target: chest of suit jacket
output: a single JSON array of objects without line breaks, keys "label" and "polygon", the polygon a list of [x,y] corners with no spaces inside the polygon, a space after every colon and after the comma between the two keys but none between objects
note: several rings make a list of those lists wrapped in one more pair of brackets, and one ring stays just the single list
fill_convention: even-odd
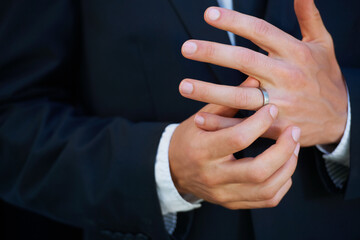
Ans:
[{"label": "chest of suit jacket", "polygon": [[[127,1],[120,0],[114,1],[89,0],[82,3],[81,18],[83,57],[82,65],[83,77],[80,88],[83,93],[85,106],[94,114],[105,116],[123,116],[134,121],[181,121],[198,110],[204,104],[182,98],[178,92],[178,84],[184,78],[189,77],[205,81],[236,85],[242,81],[243,77],[236,71],[187,60],[182,57],[180,50],[183,43],[190,38],[195,38],[230,43],[227,34],[208,25],[203,20],[203,12],[208,6],[216,5],[217,1],[163,0],[145,1],[141,0]],[[343,2],[339,0],[327,1],[317,1],[325,23],[334,39],[337,52],[337,56],[342,67],[358,67],[360,63],[354,57],[360,54],[360,31],[353,31],[360,28],[360,20],[355,6],[360,4],[355,1],[349,1]],[[293,9],[293,1],[287,0],[268,0],[263,18],[287,32],[299,38],[300,33]]]}]

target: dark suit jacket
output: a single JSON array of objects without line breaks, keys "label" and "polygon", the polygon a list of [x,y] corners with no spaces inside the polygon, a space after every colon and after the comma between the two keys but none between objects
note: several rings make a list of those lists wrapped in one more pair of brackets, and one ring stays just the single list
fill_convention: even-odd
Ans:
[{"label": "dark suit jacket", "polygon": [[[178,94],[178,84],[185,76],[216,83],[238,85],[245,77],[236,71],[187,60],[181,56],[180,49],[183,42],[190,38],[195,38],[230,43],[227,34],[209,26],[202,20],[203,12],[208,6],[216,5],[216,0],[154,0],[150,1],[100,0],[1,0],[0,5],[0,197],[6,202],[46,217],[45,218],[4,205],[0,214],[3,239],[55,239],[63,234],[63,239],[79,239],[83,230],[85,239],[169,239],[164,227],[156,192],[154,177],[154,163],[158,142],[167,123],[182,121],[200,109],[204,104],[185,99]],[[360,149],[357,141],[360,134],[360,59],[360,2],[356,0],[318,0],[318,5],[328,29],[334,38],[337,56],[350,90],[352,112],[350,177],[344,190],[340,191],[335,188],[325,172],[320,153],[314,148],[302,149],[297,169],[293,177],[293,187],[277,208],[246,211],[232,211],[207,203],[193,212],[180,214],[177,230],[173,238],[194,239],[360,239]],[[259,9],[255,9],[252,1],[244,5],[241,11],[262,17],[300,39],[299,29],[293,10],[293,0],[269,0]],[[272,141],[260,140],[240,154],[244,156],[256,155],[267,147]],[[259,49],[247,41],[240,40],[241,45],[254,49]],[[77,227],[71,228],[58,222]]]}]

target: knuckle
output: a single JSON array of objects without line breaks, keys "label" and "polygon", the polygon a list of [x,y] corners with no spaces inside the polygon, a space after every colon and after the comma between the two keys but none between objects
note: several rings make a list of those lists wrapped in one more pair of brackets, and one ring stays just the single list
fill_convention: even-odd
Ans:
[{"label": "knuckle", "polygon": [[276,197],[272,199],[267,201],[266,203],[266,207],[271,208],[277,207],[280,203],[281,199],[282,198],[276,198]]},{"label": "knuckle", "polygon": [[295,48],[296,53],[300,60],[301,61],[305,63],[311,63],[313,60],[312,52],[310,48],[310,47],[303,43],[302,43],[297,44]]},{"label": "knuckle", "polygon": [[236,134],[238,135],[233,136],[230,138],[230,142],[232,146],[232,147],[237,148],[240,150],[241,149],[245,146],[246,146],[246,141],[245,137],[241,134]]},{"label": "knuckle", "polygon": [[238,69],[241,70],[248,68],[256,64],[256,57],[255,53],[249,50],[245,49],[237,49],[239,50],[235,51],[235,62]]},{"label": "knuckle", "polygon": [[284,140],[284,142],[282,146],[279,146],[278,151],[279,155],[281,155],[281,157],[280,161],[284,163],[291,157],[295,148],[293,141],[294,140],[290,140],[288,141]]},{"label": "knuckle", "polygon": [[257,19],[257,18],[253,20],[254,30],[253,30],[255,35],[258,36],[263,36],[269,34],[270,30],[270,26],[265,20],[259,19]]},{"label": "knuckle", "polygon": [[243,106],[248,106],[249,102],[250,104],[249,97],[246,93],[245,91],[241,91],[241,89],[235,89],[234,92],[235,90],[234,97],[235,98],[234,101],[235,105],[239,108],[241,108]]},{"label": "knuckle", "polygon": [[[282,79],[287,80],[296,80],[302,77],[302,72],[297,68],[289,66],[284,66],[286,67],[278,68],[276,74]],[[291,84],[293,83],[292,81]]]},{"label": "knuckle", "polygon": [[241,20],[238,16],[238,14],[234,13],[232,13],[229,15],[228,22],[225,23],[229,26],[231,26],[236,27],[240,25],[242,23],[240,22]]},{"label": "knuckle", "polygon": [[318,21],[321,21],[322,18],[319,10],[317,8],[313,10],[313,18]]},{"label": "knuckle", "polygon": [[303,72],[299,69],[292,69],[288,71],[288,78],[294,82],[300,82],[302,83],[305,78],[304,79],[304,75]]},{"label": "knuckle", "polygon": [[209,116],[206,118],[205,125],[207,125],[210,129],[214,130],[218,130],[221,129],[221,122],[219,118],[217,117],[219,116]]},{"label": "knuckle", "polygon": [[229,204],[222,204],[222,206],[230,210],[238,210],[239,208],[236,204],[232,203],[227,203]]},{"label": "knuckle", "polygon": [[289,181],[289,186],[291,187],[293,183],[292,178],[290,178]]},{"label": "knuckle", "polygon": [[275,188],[271,187],[270,187],[263,189],[261,192],[260,197],[264,200],[270,200],[274,198],[277,192]]},{"label": "knuckle", "polygon": [[267,173],[266,169],[260,166],[261,167],[258,167],[255,165],[250,172],[249,178],[250,182],[257,183],[263,183],[267,178]]},{"label": "knuckle", "polygon": [[205,48],[205,57],[206,57],[210,59],[214,58],[214,57],[216,53],[216,49],[214,45],[215,44],[207,44]]},{"label": "knuckle", "polygon": [[285,84],[287,84],[287,86],[292,88],[293,89],[298,89],[305,88],[307,85],[307,79],[305,76],[305,75],[300,69],[296,68],[289,68],[283,71],[283,76],[286,81],[285,80]]},{"label": "knuckle", "polygon": [[[285,195],[280,196],[276,195],[271,199],[266,201],[266,207],[273,208],[279,205],[284,196]],[[290,188],[292,184],[292,180],[290,178],[289,182]]]},{"label": "knuckle", "polygon": [[218,190],[213,192],[211,197],[213,201],[219,204],[225,204],[227,203],[229,199],[228,196],[222,191]]}]

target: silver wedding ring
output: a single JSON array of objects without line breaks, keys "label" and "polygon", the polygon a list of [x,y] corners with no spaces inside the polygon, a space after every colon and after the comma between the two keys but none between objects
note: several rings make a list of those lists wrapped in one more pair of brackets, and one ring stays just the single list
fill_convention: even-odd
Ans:
[{"label": "silver wedding ring", "polygon": [[269,105],[269,95],[267,91],[263,88],[259,87],[259,89],[261,92],[263,96],[263,106],[267,105],[268,103]]}]

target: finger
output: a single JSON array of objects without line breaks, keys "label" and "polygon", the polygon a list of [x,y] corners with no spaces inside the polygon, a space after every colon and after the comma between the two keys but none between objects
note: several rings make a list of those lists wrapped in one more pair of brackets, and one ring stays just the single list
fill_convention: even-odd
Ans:
[{"label": "finger", "polygon": [[204,17],[207,23],[215,27],[223,30],[232,32],[235,34],[248,39],[266,51],[279,55],[287,56],[289,54],[288,51],[292,49],[293,44],[300,42],[290,35],[281,30],[267,22],[261,19],[234,11],[222,8],[216,7],[209,7],[205,12]]},{"label": "finger", "polygon": [[294,6],[296,14],[301,30],[304,41],[309,41],[320,40],[329,35],[323,23],[320,13],[315,5],[314,0],[294,0]]},{"label": "finger", "polygon": [[218,170],[223,172],[224,180],[230,183],[264,183],[268,179],[285,164],[288,160],[293,155],[300,137],[300,129],[296,127],[288,127],[279,138],[276,143],[254,159],[249,158],[236,161],[230,161],[222,163],[222,164],[218,166],[222,168]]},{"label": "finger", "polygon": [[289,179],[291,178],[295,171],[297,165],[298,155],[300,147],[300,144],[298,143],[295,149],[294,153],[288,161],[277,171],[268,179],[257,189],[255,190],[254,188],[254,193],[257,197],[254,199],[263,200],[268,200],[273,198],[276,194]]},{"label": "finger", "polygon": [[180,83],[179,90],[182,96],[195,100],[225,106],[232,108],[238,109],[255,110],[260,108],[263,104],[263,96],[260,90],[256,88],[237,87],[221,85],[210,83],[189,79],[185,79]]},{"label": "finger", "polygon": [[276,195],[292,176],[296,168],[297,162],[297,155],[294,153],[290,159],[270,178],[265,182],[261,184],[233,184],[221,185],[218,189],[213,192],[213,197],[222,203],[228,203],[242,201],[263,201],[270,200],[276,196]]},{"label": "finger", "polygon": [[[240,118],[233,118],[233,116],[228,116],[218,115],[200,111],[195,115],[195,119],[194,119],[196,126],[203,130],[208,131],[215,131],[220,130],[226,128],[232,127],[244,121],[244,119]],[[275,140],[278,139],[282,132],[282,129],[274,123],[261,137],[263,138],[267,138]]]},{"label": "finger", "polygon": [[238,70],[248,75],[262,80],[267,79],[272,76],[276,78],[281,77],[277,74],[285,67],[284,63],[279,60],[273,59],[263,54],[246,48],[211,42],[207,41],[194,40],[190,40],[185,42],[182,48],[182,53],[184,57],[198,61],[210,63],[221,66]]},{"label": "finger", "polygon": [[239,110],[234,108],[230,108],[230,107],[213,104],[208,104],[199,111],[201,112],[206,112],[214,114],[225,117],[234,117],[235,115]]},{"label": "finger", "polygon": [[[195,118],[195,122],[196,126],[206,131],[214,131],[219,130],[225,128],[232,127],[239,123],[243,121],[243,119],[237,118],[233,118],[238,111],[237,109],[227,107],[214,104],[209,104],[199,111],[199,113],[205,112],[205,115],[200,114],[196,114]],[[254,78],[248,77],[239,87],[247,87],[260,88],[260,82]],[[267,137],[266,133],[261,137]],[[277,134],[278,137],[281,134]]]},{"label": "finger", "polygon": [[272,208],[278,206],[280,202],[284,197],[287,192],[289,191],[292,184],[292,180],[290,178],[282,187],[272,199],[263,201],[245,201],[235,202],[224,204],[222,205],[225,207],[233,210],[238,209],[244,209],[263,208]]},{"label": "finger", "polygon": [[285,131],[279,138],[276,143],[266,150],[261,154],[256,157],[254,162],[250,169],[255,170],[262,167],[255,175],[255,180],[262,181],[266,180],[276,172],[294,153],[297,148],[300,138],[301,132],[300,128],[296,127],[288,127]]},{"label": "finger", "polygon": [[206,131],[215,131],[230,127],[232,127],[242,122],[243,120],[244,119],[228,117],[224,117],[214,114],[204,112],[200,112],[198,113],[197,113],[194,119],[196,126]]},{"label": "finger", "polygon": [[243,149],[247,147],[263,134],[272,124],[278,113],[277,107],[273,105],[267,105],[262,108],[250,117],[245,120],[241,123],[232,127],[224,129],[214,132],[208,132],[202,136],[204,136],[203,147],[208,150],[210,155],[209,158],[216,159],[230,155]]},{"label": "finger", "polygon": [[[202,112],[206,112],[216,114],[220,116],[229,117],[233,117],[238,111],[238,109],[232,108],[230,108],[226,106],[217,105],[213,104],[209,104],[200,110]],[[251,77],[249,77],[239,86],[242,87],[251,87],[258,88],[260,85],[259,81]]]},{"label": "finger", "polygon": [[239,86],[243,87],[247,87],[258,88],[260,87],[260,82],[254,78],[250,77],[249,77]]}]

